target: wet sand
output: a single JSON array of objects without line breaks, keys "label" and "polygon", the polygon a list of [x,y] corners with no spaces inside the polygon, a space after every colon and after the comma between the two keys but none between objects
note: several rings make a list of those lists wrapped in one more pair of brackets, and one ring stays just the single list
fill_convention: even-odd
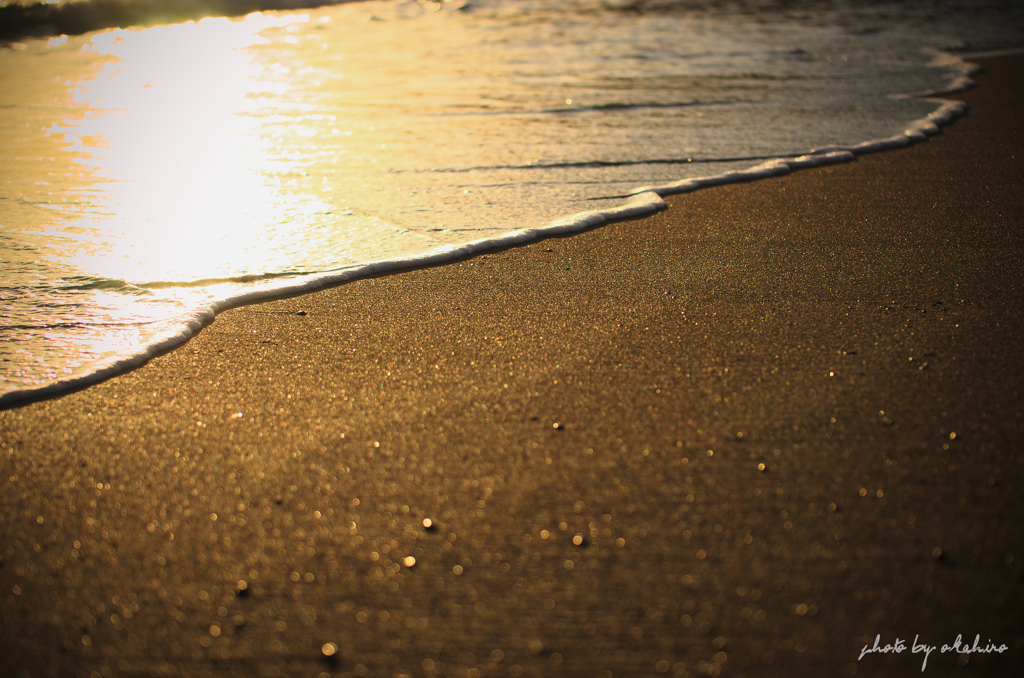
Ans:
[{"label": "wet sand", "polygon": [[[928,142],[846,164],[680,196],[655,217],[224,313],[187,345],[121,377],[61,398],[0,412],[0,594],[3,604],[0,675],[482,676],[721,675],[755,676],[920,675],[925,652],[913,653],[913,641],[933,646],[924,675],[1001,675],[1024,665],[1022,474],[1024,347],[1021,122],[1024,58],[984,59],[980,87],[963,94],[971,112]],[[965,655],[941,647],[977,635],[1006,651]],[[859,655],[880,634],[880,647],[903,641],[906,651]]]}]

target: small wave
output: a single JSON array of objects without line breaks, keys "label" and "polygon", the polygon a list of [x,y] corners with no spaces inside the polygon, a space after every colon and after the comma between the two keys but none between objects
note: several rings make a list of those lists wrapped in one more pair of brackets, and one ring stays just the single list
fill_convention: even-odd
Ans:
[{"label": "small wave", "polygon": [[794,157],[803,153],[795,152],[793,153],[777,153],[766,155],[748,155],[705,158],[697,157],[659,158],[628,160],[592,160],[543,163],[541,162],[518,165],[498,165],[461,168],[438,168],[426,170],[404,170],[406,171],[428,173],[463,173],[479,171],[512,170],[558,169],[610,168],[649,165],[677,165],[725,163],[759,161],[769,160],[786,157]]},{"label": "small wave", "polygon": [[[224,284],[245,284],[305,276],[323,272],[323,270],[312,271],[298,270],[286,270],[281,272],[254,274],[217,278],[207,278],[183,281],[166,280],[162,281],[130,282],[125,280],[84,276],[71,276],[63,278],[59,284],[46,283],[35,287],[4,288],[0,287],[0,291],[17,292],[34,289],[41,292],[50,292],[56,289],[61,292],[76,292],[109,291],[128,294],[143,294],[150,290],[158,290],[178,288],[196,288]],[[340,267],[332,270],[340,270],[346,267]]]},{"label": "small wave", "polygon": [[722,106],[730,106],[745,103],[740,101],[721,100],[718,101],[658,102],[618,103],[599,104],[584,106],[566,106],[547,109],[525,110],[494,110],[447,112],[430,114],[423,117],[460,117],[483,116],[525,116],[554,114],[558,115],[588,113],[593,112],[612,112],[635,111],[658,109],[671,109]]},{"label": "small wave", "polygon": [[243,275],[234,277],[216,278],[209,278],[187,281],[155,281],[143,283],[137,283],[136,286],[143,289],[160,289],[202,287],[223,284],[241,284],[276,280],[297,277],[319,273],[320,271],[286,271],[281,272]]},{"label": "small wave", "polygon": [[124,280],[86,276],[69,276],[62,279],[53,286],[62,291],[113,291],[125,293],[130,293],[137,290],[138,286]]},{"label": "small wave", "polygon": [[102,327],[130,327],[152,325],[159,321],[134,320],[123,322],[75,322],[53,323],[23,324],[13,324],[0,327],[0,341],[13,341],[2,337],[14,331],[52,331],[66,329],[76,329]]}]

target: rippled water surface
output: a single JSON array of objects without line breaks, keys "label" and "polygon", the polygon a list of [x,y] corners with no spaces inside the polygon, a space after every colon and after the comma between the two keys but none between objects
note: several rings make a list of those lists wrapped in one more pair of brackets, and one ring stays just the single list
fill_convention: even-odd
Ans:
[{"label": "rippled water surface", "polygon": [[466,3],[374,2],[147,28],[116,29],[80,36],[30,39],[6,45],[0,56],[0,396],[94,373],[173,336],[213,302],[369,262],[395,259],[544,223],[572,213],[613,205],[639,186],[745,168],[769,158],[890,136],[937,108],[935,103],[891,95],[941,89],[964,69],[936,51],[968,39],[977,47],[1013,45],[1020,33],[1015,11],[947,8],[926,13],[905,5],[897,12],[842,4],[812,12],[624,11],[613,3],[493,0]]}]

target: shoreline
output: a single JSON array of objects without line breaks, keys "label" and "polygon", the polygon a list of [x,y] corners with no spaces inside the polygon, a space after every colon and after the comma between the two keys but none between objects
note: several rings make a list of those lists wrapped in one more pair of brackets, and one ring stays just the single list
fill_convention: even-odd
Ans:
[{"label": "shoreline", "polygon": [[1021,658],[1021,478],[1022,281],[1020,82],[1024,57],[985,60],[982,87],[957,94],[971,105],[970,113],[927,143],[805,172],[669,197],[668,212],[436,266],[359,280],[317,293],[228,310],[185,345],[115,379],[64,396],[0,412],[0,478],[6,483],[0,588],[6,599],[0,668],[72,676],[102,670],[172,675],[574,675],[707,675],[863,675],[920,670],[921,653],[860,653],[880,635],[880,646],[914,638],[933,646],[926,675],[959,673],[960,657],[938,651],[961,635],[1008,646],[1004,653],[970,655],[966,663],[990,675],[1012,675]]},{"label": "shoreline", "polygon": [[[181,330],[158,335],[135,354],[122,357],[83,375],[55,381],[37,387],[0,393],[0,411],[61,396],[98,384],[145,365],[149,360],[182,346],[226,310],[304,295],[363,279],[426,267],[446,265],[486,253],[496,252],[552,237],[582,232],[614,223],[644,218],[667,208],[666,197],[729,184],[768,179],[795,171],[854,161],[858,156],[902,148],[928,140],[965,113],[965,103],[944,97],[968,90],[976,84],[970,77],[977,67],[964,57],[960,57],[956,77],[943,89],[895,95],[899,98],[923,100],[938,106],[926,116],[909,122],[903,132],[887,138],[867,140],[853,145],[813,148],[800,155],[771,158],[742,170],[637,188],[627,194],[608,198],[627,202],[604,209],[597,209],[564,216],[537,227],[519,229],[496,236],[441,248],[401,258],[353,265],[341,271],[310,274],[270,288],[245,291],[235,296],[217,300],[209,306],[181,314]],[[1024,53],[1023,49],[1007,52],[1014,55]]]}]

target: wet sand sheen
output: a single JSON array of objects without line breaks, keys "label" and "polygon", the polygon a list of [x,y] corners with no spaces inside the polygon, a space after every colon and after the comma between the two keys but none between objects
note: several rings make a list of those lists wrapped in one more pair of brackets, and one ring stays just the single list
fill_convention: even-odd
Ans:
[{"label": "wet sand sheen", "polygon": [[[988,675],[1009,675],[1020,659],[1021,470],[1021,284],[1020,57],[986,60],[968,115],[927,143],[841,165],[671,198],[671,210],[648,219],[225,313],[188,345],[122,377],[66,397],[0,413],[4,623],[0,668],[72,675],[94,671],[229,675],[503,675],[689,674],[810,675],[920,671],[920,653],[858,655],[864,644],[914,638],[937,646],[977,634],[1011,649],[969,658]],[[957,655],[935,651],[928,660],[928,676],[959,672]]]}]

